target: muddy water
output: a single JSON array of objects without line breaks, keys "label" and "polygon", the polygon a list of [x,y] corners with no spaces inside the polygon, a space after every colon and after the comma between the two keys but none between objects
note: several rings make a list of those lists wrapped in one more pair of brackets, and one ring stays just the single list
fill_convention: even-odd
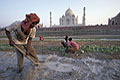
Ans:
[{"label": "muddy water", "polygon": [[60,57],[56,55],[38,55],[40,61],[45,61],[44,63],[40,63],[38,67],[33,66],[31,62],[25,58],[24,61],[24,67],[22,72],[21,73],[17,73],[17,69],[16,64],[17,66],[16,54],[13,52],[0,52],[0,80],[119,80],[120,78],[120,60],[112,59],[114,60],[106,59],[97,59],[90,57],[86,56],[85,58],[79,59],[68,58],[64,57]]}]

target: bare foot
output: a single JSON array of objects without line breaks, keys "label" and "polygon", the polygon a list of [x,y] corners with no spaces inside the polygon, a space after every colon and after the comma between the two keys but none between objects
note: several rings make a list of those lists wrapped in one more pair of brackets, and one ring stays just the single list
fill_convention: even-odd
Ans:
[{"label": "bare foot", "polygon": [[80,55],[76,54],[74,54],[78,57]]}]

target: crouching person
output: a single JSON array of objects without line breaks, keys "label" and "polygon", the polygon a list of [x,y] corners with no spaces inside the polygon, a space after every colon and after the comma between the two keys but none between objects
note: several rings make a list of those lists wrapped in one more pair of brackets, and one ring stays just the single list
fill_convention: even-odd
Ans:
[{"label": "crouching person", "polygon": [[[32,47],[31,42],[32,42],[32,38],[34,38],[36,33],[36,25],[39,23],[40,19],[35,13],[30,13],[32,14],[27,14],[25,20],[24,20],[21,22],[16,22],[12,24],[6,28],[6,34],[9,40],[9,44],[12,46],[17,45],[20,49],[24,50],[25,48],[26,52],[26,55],[29,55],[33,61],[34,60],[37,64],[39,61],[37,55],[35,51]],[[17,71],[20,72],[22,71],[23,67],[23,59],[24,57],[22,53],[21,55],[21,52],[17,49],[16,48],[17,58]]]},{"label": "crouching person", "polygon": [[61,43],[62,44],[64,48],[68,48],[68,46],[67,46],[69,42],[69,40],[67,39],[69,39],[67,35],[66,35],[63,42],[62,40]]},{"label": "crouching person", "polygon": [[69,38],[68,48],[69,47],[70,47],[69,50],[70,51],[75,53],[76,54],[79,49],[79,45],[75,42],[71,39],[73,38]]}]

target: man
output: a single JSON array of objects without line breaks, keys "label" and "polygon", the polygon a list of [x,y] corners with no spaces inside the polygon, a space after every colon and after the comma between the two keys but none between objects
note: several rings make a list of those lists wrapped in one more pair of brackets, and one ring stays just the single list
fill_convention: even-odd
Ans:
[{"label": "man", "polygon": [[69,42],[68,39],[69,39],[67,34],[64,39],[64,41],[61,41],[61,45],[62,44],[64,48],[68,48],[68,46],[67,46]]},{"label": "man", "polygon": [[[32,39],[33,38],[35,37],[36,31],[36,25],[39,23],[40,19],[35,13],[30,13],[32,14],[27,14],[25,20],[24,20],[21,22],[16,22],[7,27],[6,28],[6,34],[9,40],[9,44],[12,46],[17,45],[20,49],[24,50],[25,48],[26,52],[26,55],[29,55],[31,58],[32,59],[36,62],[38,63],[39,61],[35,51],[32,47],[31,45]],[[18,73],[19,72],[21,72],[23,67],[23,57],[24,59],[23,53],[22,55],[20,51],[16,49],[17,57],[18,64],[17,62]]]}]

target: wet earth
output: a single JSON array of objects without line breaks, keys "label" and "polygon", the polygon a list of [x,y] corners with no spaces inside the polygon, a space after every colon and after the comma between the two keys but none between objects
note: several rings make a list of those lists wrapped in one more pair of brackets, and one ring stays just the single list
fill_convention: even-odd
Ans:
[{"label": "wet earth", "polygon": [[40,63],[39,66],[35,67],[28,59],[24,58],[24,67],[22,72],[21,73],[17,73],[17,60],[16,53],[14,52],[0,52],[0,80],[120,80],[120,59],[98,58],[94,57],[96,56],[95,54],[91,54],[91,56],[95,56],[93,57],[87,56],[83,58],[71,58],[59,56],[55,54],[38,55],[40,61],[44,61],[44,63]]}]

